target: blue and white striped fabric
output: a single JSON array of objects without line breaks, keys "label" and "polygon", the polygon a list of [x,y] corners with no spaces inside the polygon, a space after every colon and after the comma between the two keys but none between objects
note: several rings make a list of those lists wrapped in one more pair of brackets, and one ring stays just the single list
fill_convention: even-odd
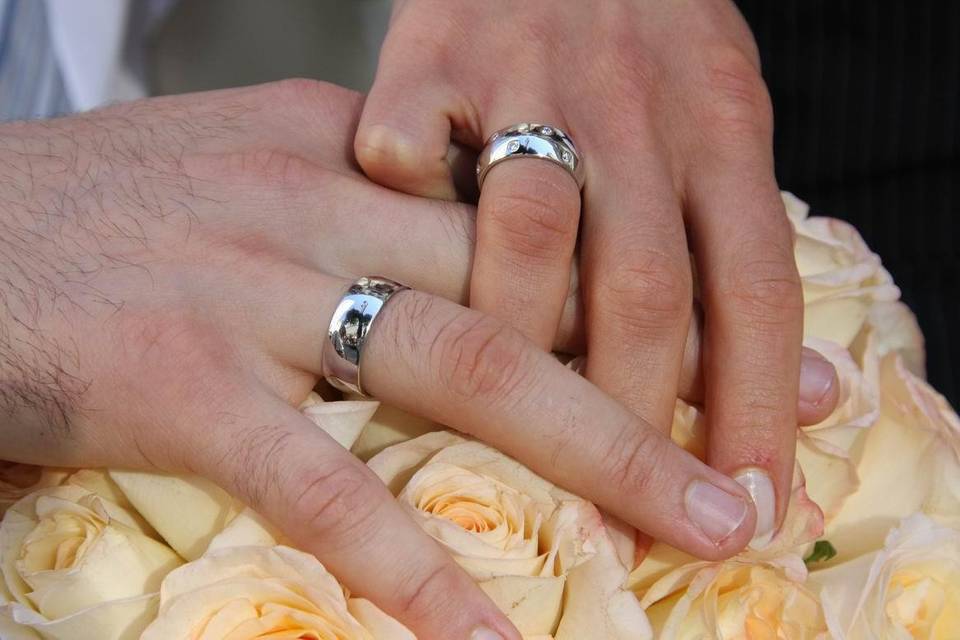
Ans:
[{"label": "blue and white striped fabric", "polygon": [[48,117],[71,112],[70,100],[65,90],[63,79],[51,41],[47,24],[46,3],[41,0],[0,0],[0,121]]}]

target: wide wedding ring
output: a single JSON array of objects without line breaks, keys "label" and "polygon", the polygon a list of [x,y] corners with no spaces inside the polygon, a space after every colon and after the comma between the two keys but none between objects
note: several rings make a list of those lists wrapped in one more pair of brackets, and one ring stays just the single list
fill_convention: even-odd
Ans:
[{"label": "wide wedding ring", "polygon": [[492,167],[506,160],[517,158],[533,158],[552,162],[564,168],[576,182],[579,189],[583,188],[585,177],[583,161],[572,140],[566,133],[554,126],[535,123],[521,123],[498,131],[491,135],[478,159],[476,169],[478,184],[481,189],[487,174]]},{"label": "wide wedding ring", "polygon": [[324,345],[322,356],[322,370],[327,382],[341,391],[366,396],[362,389],[360,379],[360,364],[364,345],[375,320],[392,295],[409,288],[389,279],[377,276],[366,276],[357,280],[347,291],[336,308],[329,325],[328,338]]}]

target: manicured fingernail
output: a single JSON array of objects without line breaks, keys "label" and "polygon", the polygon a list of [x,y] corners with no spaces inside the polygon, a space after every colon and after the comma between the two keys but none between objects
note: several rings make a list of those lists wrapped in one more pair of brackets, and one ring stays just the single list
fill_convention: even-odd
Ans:
[{"label": "manicured fingernail", "polygon": [[824,400],[837,382],[835,369],[831,363],[814,350],[804,348],[801,360],[799,394],[802,400],[816,406]]},{"label": "manicured fingernail", "polygon": [[768,474],[760,469],[744,469],[733,478],[749,492],[753,500],[757,514],[756,528],[754,536],[749,545],[750,549],[759,550],[767,546],[773,538],[776,515],[776,496],[773,484]]},{"label": "manicured fingernail", "polygon": [[497,632],[485,627],[479,627],[473,631],[470,637],[470,640],[504,640],[503,636]]},{"label": "manicured fingernail", "polygon": [[738,529],[748,514],[749,506],[744,500],[723,490],[716,486],[704,481],[696,480],[689,485],[685,497],[685,506],[688,517],[715,543],[721,542]]}]

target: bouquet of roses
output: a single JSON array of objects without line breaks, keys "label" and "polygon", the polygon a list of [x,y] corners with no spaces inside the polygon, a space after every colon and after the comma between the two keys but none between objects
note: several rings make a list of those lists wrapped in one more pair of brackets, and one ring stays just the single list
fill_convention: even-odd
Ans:
[{"label": "bouquet of roses", "polygon": [[[368,464],[427,533],[443,545],[528,638],[561,640],[903,638],[960,639],[960,420],[943,398],[924,381],[923,339],[890,276],[853,228],[838,220],[808,217],[806,204],[784,193],[796,234],[796,256],[804,287],[806,343],[833,362],[841,383],[841,401],[826,421],[800,429],[794,485],[786,520],[769,545],[722,562],[699,561],[660,543],[641,548],[635,531],[486,445],[369,400],[325,402],[314,393],[300,407],[305,414]],[[344,589],[316,558],[291,547],[270,524],[216,486],[199,478],[117,470],[64,470],[0,463],[0,640],[181,640],[412,639],[412,634],[369,601]],[[677,402],[672,438],[695,455],[704,452],[703,421],[699,409]]]}]

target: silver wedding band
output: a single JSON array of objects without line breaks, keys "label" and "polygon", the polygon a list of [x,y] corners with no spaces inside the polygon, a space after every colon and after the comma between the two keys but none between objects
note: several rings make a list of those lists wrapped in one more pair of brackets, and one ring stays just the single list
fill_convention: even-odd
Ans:
[{"label": "silver wedding band", "polygon": [[478,184],[481,189],[487,174],[492,167],[506,160],[517,158],[533,158],[552,162],[564,168],[576,182],[579,189],[583,188],[585,177],[583,161],[572,140],[566,133],[554,126],[535,123],[521,123],[498,131],[491,135],[478,159],[476,169]]},{"label": "silver wedding band", "polygon": [[367,397],[362,389],[360,379],[360,364],[364,345],[376,318],[392,295],[409,288],[392,280],[377,276],[367,276],[359,279],[348,289],[338,305],[329,324],[328,337],[322,353],[322,371],[327,382],[338,390]]}]

